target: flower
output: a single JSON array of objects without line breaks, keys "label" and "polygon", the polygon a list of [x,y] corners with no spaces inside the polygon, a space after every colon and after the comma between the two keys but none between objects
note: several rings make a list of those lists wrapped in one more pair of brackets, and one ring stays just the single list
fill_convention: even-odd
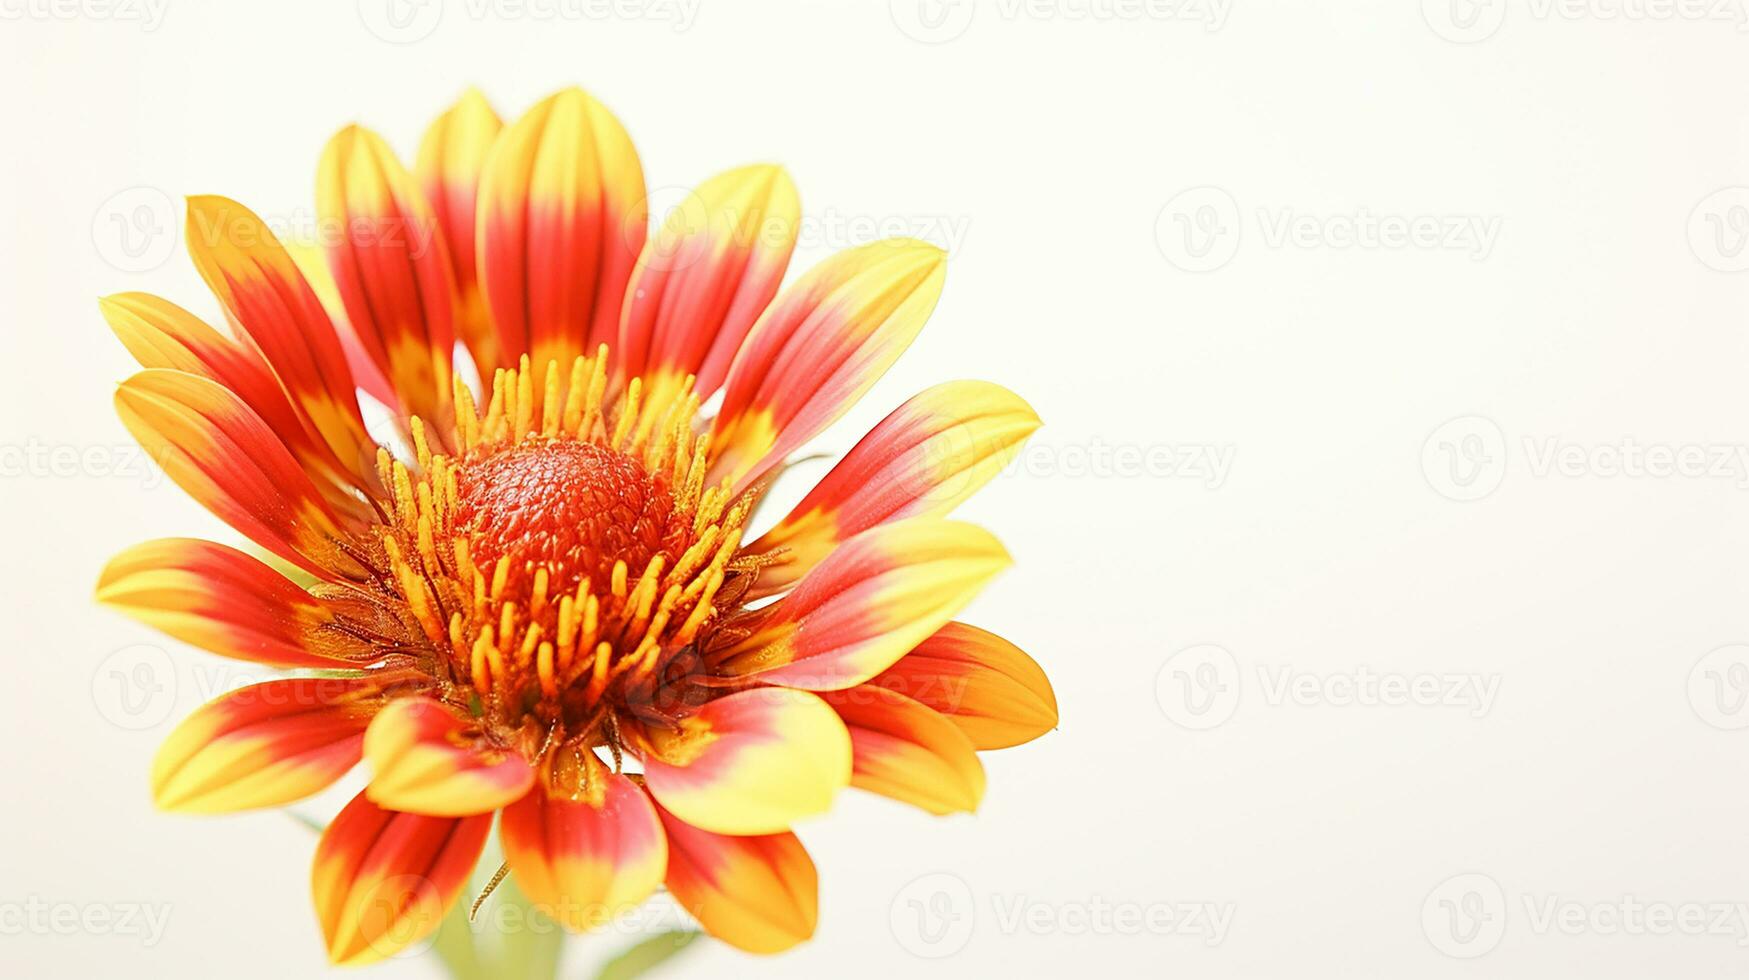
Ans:
[{"label": "flower", "polygon": [[[234,340],[163,298],[127,293],[103,300],[105,318],[143,367],[115,395],[121,419],[183,489],[293,572],[216,542],[174,538],[142,544],[113,559],[98,583],[99,600],[206,651],[291,672],[203,706],[168,737],[152,768],[155,802],[172,812],[215,813],[285,805],[325,789],[363,760],[369,784],[328,826],[315,853],[312,893],[330,957],[337,964],[379,960],[423,937],[462,893],[498,812],[505,863],[525,894],[570,928],[582,931],[665,887],[710,932],[745,951],[776,953],[809,938],[816,924],[816,869],[790,829],[851,785],[940,813],[974,810],[985,786],[977,751],[1021,744],[1055,727],[1056,701],[1042,670],[1011,643],[951,619],[1009,560],[990,533],[942,516],[1010,462],[1039,421],[1022,399],[988,382],[947,383],[908,400],[863,438],[786,517],[754,536],[754,513],[788,457],[843,415],[912,342],[943,287],[944,253],[917,240],[882,240],[836,254],[779,291],[801,225],[797,194],[783,169],[750,165],[707,180],[651,234],[640,161],[619,122],[583,91],[563,90],[508,126],[472,91],[429,127],[410,173],[375,133],[349,126],[329,141],[318,168],[319,250],[286,248],[256,213],[218,196],[188,200],[187,248],[233,328]],[[394,429],[381,444],[366,427],[359,391],[389,409]],[[457,364],[477,365],[479,395]]]}]

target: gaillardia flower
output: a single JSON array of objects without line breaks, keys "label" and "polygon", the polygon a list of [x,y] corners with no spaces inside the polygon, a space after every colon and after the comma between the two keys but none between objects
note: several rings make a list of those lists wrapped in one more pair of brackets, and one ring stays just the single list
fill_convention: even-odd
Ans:
[{"label": "gaillardia flower", "polygon": [[[206,540],[162,539],[127,550],[102,573],[99,600],[208,651],[290,672],[203,706],[166,740],[150,777],[160,807],[207,814],[284,805],[325,789],[363,760],[369,784],[328,826],[314,856],[313,898],[332,961],[378,960],[420,938],[462,894],[498,813],[505,864],[527,897],[581,931],[665,887],[708,931],[749,952],[778,952],[810,937],[816,924],[816,870],[790,829],[851,785],[940,813],[974,810],[985,786],[977,751],[1016,745],[1055,727],[1056,701],[1041,669],[1010,643],[952,618],[1009,560],[992,535],[942,515],[1000,471],[1039,423],[1024,401],[994,384],[956,381],[919,394],[876,425],[789,514],[750,534],[764,493],[793,453],[843,415],[909,345],[938,299],[945,255],[915,240],[878,241],[834,255],[779,291],[801,225],[797,193],[781,168],[750,165],[707,180],[651,234],[641,163],[619,122],[587,94],[568,89],[505,127],[479,94],[469,93],[429,127],[410,173],[376,134],[349,126],[321,154],[317,184],[320,243],[283,245],[255,213],[219,196],[189,199],[186,247],[233,329],[227,335],[163,298],[127,293],[103,301],[104,316],[144,369],[121,385],[115,400],[124,423],[181,487],[282,565]],[[366,429],[360,391],[395,420],[380,440]]]}]

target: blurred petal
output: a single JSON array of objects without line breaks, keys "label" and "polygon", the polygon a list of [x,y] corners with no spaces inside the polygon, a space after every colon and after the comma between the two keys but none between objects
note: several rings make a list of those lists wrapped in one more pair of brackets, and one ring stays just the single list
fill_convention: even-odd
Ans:
[{"label": "blurred petal", "polygon": [[867,685],[823,695],[845,722],[853,743],[854,761],[853,786],[917,806],[936,815],[976,811],[985,790],[985,773],[970,739],[953,724],[926,706],[882,688]]},{"label": "blurred petal", "polygon": [[706,399],[718,388],[749,329],[776,294],[796,242],[800,223],[800,204],[792,180],[779,166],[757,165],[736,169],[707,180],[671,213],[645,247],[633,273],[619,339],[620,368],[628,375],[677,381],[689,374],[697,377],[695,390]]},{"label": "blurred petal", "polygon": [[363,347],[394,386],[402,411],[432,419],[444,417],[452,389],[450,378],[455,345],[449,260],[435,217],[412,179],[379,135],[351,125],[335,135],[325,148],[318,168],[317,211],[323,227],[335,230],[326,243],[328,263],[351,325]]},{"label": "blurred petal", "polygon": [[478,188],[487,156],[503,125],[482,94],[470,88],[456,103],[433,122],[422,139],[414,171],[446,243],[456,291],[456,330],[485,378],[496,368],[512,366],[500,356],[497,340],[479,283],[475,224]]},{"label": "blurred petal", "polygon": [[377,805],[404,812],[453,817],[490,813],[523,797],[533,783],[533,771],[520,755],[485,744],[477,731],[448,707],[429,697],[406,697],[389,704],[372,722],[364,742],[364,754],[373,772],[365,795]]},{"label": "blurred petal", "polygon": [[1056,698],[1046,674],[1035,661],[1010,642],[981,629],[957,622],[948,624],[870,682],[928,705],[962,730],[979,750],[1006,748],[1028,742],[1055,728],[1059,719]]},{"label": "blurred petal", "polygon": [[283,805],[313,795],[335,782],[359,761],[365,729],[379,706],[383,685],[374,679],[298,678],[277,680],[240,689],[200,708],[181,723],[163,743],[152,765],[152,784],[155,803],[163,809],[191,813],[221,813]]},{"label": "blurred petal", "polygon": [[945,253],[933,245],[910,239],[888,239],[843,251],[815,267],[781,294],[754,327],[730,368],[724,402],[712,435],[714,463],[709,480],[731,479],[739,490],[842,416],[891,366],[916,337],[940,295],[945,276]]},{"label": "blurred petal", "polygon": [[600,770],[593,775],[590,786],[575,799],[551,797],[545,787],[538,787],[504,811],[500,832],[505,854],[519,887],[533,902],[569,928],[579,932],[595,928],[648,898],[662,882],[667,865],[667,841],[649,797],[626,777]]},{"label": "blurred petal", "polygon": [[197,196],[188,199],[187,247],[196,266],[234,324],[265,358],[297,407],[347,468],[367,481],[374,479],[376,446],[365,430],[343,348],[323,306],[288,253],[264,222],[243,205],[219,196]]},{"label": "blurred petal", "polygon": [[338,546],[344,536],[315,486],[272,431],[233,392],[205,378],[164,369],[146,369],[120,385],[115,397],[118,414],[137,440],[176,483],[225,522],[273,552],[316,575],[364,580],[369,573]]},{"label": "blurred petal", "polygon": [[110,561],[97,586],[97,600],[183,641],[224,656],[284,668],[330,668],[351,666],[353,660],[369,659],[372,653],[361,643],[329,630],[338,617],[326,603],[255,558],[224,545],[197,539],[163,539],[136,545]]},{"label": "blurred petal", "polygon": [[536,373],[543,373],[550,359],[568,366],[575,357],[617,340],[619,316],[627,281],[647,234],[647,205],[642,171],[634,147],[619,122],[602,105],[578,89],[566,89],[541,102],[501,133],[486,161],[480,184],[477,223],[481,282],[506,360],[530,353]]},{"label": "blurred petal", "polygon": [[817,872],[805,849],[792,833],[757,836],[723,836],[700,829],[657,807],[668,838],[669,856],[666,882],[677,903],[718,939],[750,953],[774,954],[791,948],[812,937],[817,921]]},{"label": "blurred petal", "polygon": [[463,818],[432,817],[384,810],[360,794],[330,823],[317,848],[312,874],[313,898],[332,964],[361,965],[386,959],[432,933],[463,890],[484,847],[493,821],[490,814]]},{"label": "blurred petal", "polygon": [[649,734],[651,751],[645,757],[645,778],[651,794],[666,808],[688,823],[718,833],[744,835],[771,833],[789,828],[795,821],[825,812],[851,776],[851,745],[841,720],[822,700],[808,692],[771,688],[737,692],[714,700],[681,721],[678,734],[654,729]]},{"label": "blurred petal", "polygon": [[1027,437],[1039,427],[1038,417],[1022,399],[1000,386],[986,382],[964,381],[939,385],[911,399],[871,430],[777,527],[749,547],[750,554],[768,554],[783,548],[784,562],[761,571],[753,597],[772,594],[790,586],[843,541],[878,524],[907,518],[945,515],[987,483],[1018,454]]},{"label": "blurred petal", "polygon": [[723,674],[758,678],[762,682],[814,690],[844,689],[864,682],[883,671],[955,616],[1011,559],[990,533],[966,524],[928,517],[877,526],[848,540],[812,570],[789,594],[771,606],[752,634],[711,655]]}]

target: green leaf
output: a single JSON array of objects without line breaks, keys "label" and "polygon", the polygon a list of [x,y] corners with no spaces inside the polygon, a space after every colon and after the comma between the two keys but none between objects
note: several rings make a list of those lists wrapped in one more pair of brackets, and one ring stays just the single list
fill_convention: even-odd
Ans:
[{"label": "green leaf", "polygon": [[657,934],[636,944],[605,964],[596,975],[596,980],[635,980],[676,956],[693,943],[702,934],[693,930],[680,929]]}]

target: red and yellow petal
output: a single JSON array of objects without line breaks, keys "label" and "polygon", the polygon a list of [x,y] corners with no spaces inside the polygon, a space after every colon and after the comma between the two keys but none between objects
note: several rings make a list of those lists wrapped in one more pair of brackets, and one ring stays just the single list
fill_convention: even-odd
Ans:
[{"label": "red and yellow petal", "polygon": [[985,791],[985,773],[970,739],[943,716],[918,702],[874,685],[866,685],[823,695],[846,723],[852,741],[854,756],[853,786],[914,805],[936,815],[976,811]]},{"label": "red and yellow petal", "polygon": [[356,642],[349,645],[329,629],[338,618],[329,605],[252,556],[217,543],[195,539],[161,539],[134,546],[111,560],[99,578],[96,599],[182,641],[221,655],[282,668],[331,668],[349,666],[371,655]]},{"label": "red and yellow petal", "polygon": [[918,518],[875,527],[848,540],[820,563],[786,596],[772,605],[752,634],[711,655],[721,673],[810,690],[839,690],[869,681],[954,617],[994,576],[1011,564],[1007,553],[991,534],[971,525],[932,518]]},{"label": "red and yellow petal", "polygon": [[162,744],[152,767],[153,800],[163,809],[191,813],[221,813],[283,805],[310,796],[328,787],[360,760],[365,729],[382,702],[383,683],[375,678],[299,678],[277,680],[239,689],[200,708],[181,723]]},{"label": "red and yellow petal", "polygon": [[319,484],[332,506],[361,518],[365,513],[354,496],[334,484],[350,482],[350,475],[292,405],[271,369],[253,349],[237,343],[170,301],[144,293],[122,293],[100,300],[100,309],[113,331],[142,367],[175,370],[207,378],[231,390],[267,424]]},{"label": "red and yellow petal", "polygon": [[437,700],[424,697],[405,697],[386,706],[371,723],[363,744],[364,756],[373,771],[365,793],[372,802],[389,809],[432,816],[459,817],[493,812],[525,796],[534,780],[533,770],[520,755],[485,744],[475,727]]},{"label": "red and yellow petal", "polygon": [[772,594],[787,588],[845,540],[878,524],[915,517],[945,515],[987,483],[1013,459],[1041,422],[1028,404],[1009,390],[988,382],[966,381],[943,384],[917,395],[887,417],[859,442],[780,524],[748,548],[749,554],[771,554],[781,550],[782,563],[761,570],[754,597]]},{"label": "red and yellow petal", "polygon": [[912,239],[889,239],[842,251],[814,268],[782,293],[755,325],[729,371],[722,408],[712,433],[713,463],[710,480],[730,479],[741,489],[843,415],[877,381],[912,342],[937,302],[945,277],[945,252],[932,245]]},{"label": "red and yellow petal", "polygon": [[618,359],[626,375],[646,378],[646,388],[677,383],[687,375],[696,375],[695,392],[707,399],[723,382],[732,359],[755,321],[775,296],[796,243],[801,217],[799,200],[793,183],[781,166],[755,165],[730,171],[703,182],[667,219],[646,245],[632,276],[619,333]]},{"label": "red and yellow petal", "polygon": [[348,470],[367,482],[374,480],[376,447],[364,427],[344,350],[323,305],[288,252],[264,222],[245,206],[220,196],[197,196],[188,199],[187,246],[195,265],[235,325],[265,358],[300,412]]},{"label": "red and yellow petal", "polygon": [[817,871],[804,847],[792,833],[750,836],[725,836],[704,831],[657,807],[668,841],[669,855],[666,883],[676,902],[715,937],[742,950],[758,954],[776,954],[812,938],[818,918]]},{"label": "red and yellow petal", "polygon": [[312,873],[313,898],[331,962],[337,965],[362,965],[387,959],[438,929],[447,910],[461,894],[486,843],[492,823],[491,814],[460,818],[431,817],[382,809],[360,793],[328,826],[317,848]]},{"label": "red and yellow petal", "polygon": [[500,355],[497,339],[479,283],[475,227],[478,189],[487,156],[504,124],[478,89],[468,89],[457,102],[434,121],[422,137],[414,172],[447,246],[455,290],[455,329],[484,376],[489,377],[495,368],[512,366]]},{"label": "red and yellow petal", "polygon": [[567,366],[577,356],[617,339],[619,316],[627,282],[647,235],[647,205],[643,174],[635,149],[620,123],[602,105],[579,89],[566,89],[541,102],[501,133],[488,156],[480,182],[477,217],[480,281],[507,360],[529,354],[538,373],[553,359]]},{"label": "red and yellow petal", "polygon": [[630,779],[598,767],[576,799],[553,796],[541,785],[504,810],[500,830],[505,856],[519,887],[535,904],[573,931],[584,932],[599,926],[647,899],[664,880],[668,858],[666,837],[651,801]]},{"label": "red and yellow petal", "polygon": [[1048,677],[1034,660],[1009,641],[974,626],[951,622],[870,682],[923,703],[944,716],[968,736],[977,749],[988,750],[1011,747],[1028,742],[1055,728],[1059,719],[1056,698]]},{"label": "red and yellow petal", "polygon": [[277,554],[319,576],[364,580],[370,573],[339,546],[343,535],[320,492],[273,432],[235,393],[206,378],[171,370],[149,368],[120,385],[115,397],[117,410],[127,428],[175,482],[226,523]]},{"label": "red and yellow petal", "polygon": [[690,824],[717,833],[737,835],[765,834],[787,829],[797,821],[826,812],[839,791],[849,784],[852,764],[851,742],[839,717],[817,695],[778,687],[737,692],[707,703],[696,713],[681,720],[678,733],[654,728],[646,734],[645,779],[650,792],[666,808]]},{"label": "red and yellow petal", "polygon": [[444,418],[450,397],[454,339],[450,261],[435,216],[411,177],[377,133],[351,125],[333,136],[324,151],[318,167],[317,212],[323,224],[337,230],[326,243],[328,264],[352,329],[368,355],[393,385],[403,413]]}]

